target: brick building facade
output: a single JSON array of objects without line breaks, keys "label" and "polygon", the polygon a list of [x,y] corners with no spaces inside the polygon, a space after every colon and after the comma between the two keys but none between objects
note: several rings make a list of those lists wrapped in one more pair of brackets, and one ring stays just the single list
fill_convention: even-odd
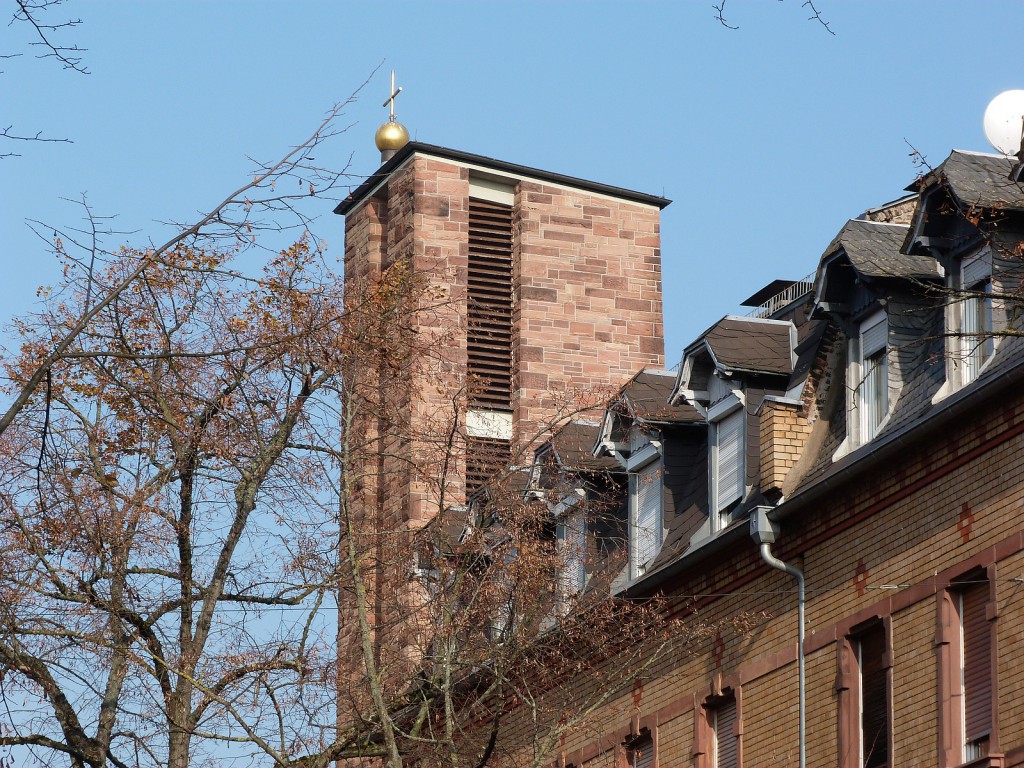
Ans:
[{"label": "brick building facade", "polygon": [[[1024,767],[1024,667],[1017,661],[1024,636],[1024,481],[1024,343],[1017,337],[1024,191],[1004,157],[955,152],[904,199],[848,222],[825,251],[812,284],[778,284],[752,316],[723,318],[685,349],[675,377],[663,370],[657,213],[664,200],[424,145],[410,144],[346,201],[346,274],[375,270],[401,254],[458,299],[443,320],[458,332],[447,375],[494,383],[498,374],[473,372],[472,209],[475,199],[508,207],[510,227],[508,402],[469,398],[466,436],[524,446],[558,414],[557,395],[572,388],[617,387],[603,418],[576,419],[562,430],[587,447],[573,477],[599,471],[618,476],[626,563],[611,587],[622,599],[659,600],[668,634],[659,635],[656,661],[538,764],[582,768],[637,766],[720,768],[800,765],[797,582],[765,557],[765,549],[804,576],[805,757],[807,766]],[[543,724],[513,723],[492,764],[535,765],[530,746]],[[541,462],[559,440],[559,432],[539,450],[532,492],[548,502],[566,465]],[[573,589],[584,593],[607,552],[593,544],[598,525],[583,522],[588,541]],[[428,413],[430,392],[417,385],[408,407]],[[752,517],[773,533],[760,548],[749,532]],[[408,488],[404,519],[419,520],[415,487]]]},{"label": "brick building facade", "polygon": [[657,517],[659,545],[624,572],[618,587],[625,598],[663,600],[666,625],[680,639],[583,733],[567,740],[553,765],[727,768],[799,764],[798,588],[795,579],[767,563],[749,530],[751,517],[771,521],[776,539],[768,551],[805,578],[806,764],[810,766],[1024,766],[1024,720],[1019,700],[1024,667],[1018,661],[1024,618],[1024,527],[1021,522],[1024,415],[1024,349],[1017,338],[1024,187],[1010,178],[1012,159],[955,151],[943,165],[912,188],[913,195],[848,223],[825,251],[813,284],[769,302],[746,318],[725,317],[686,349],[669,404],[696,408],[703,441],[688,437],[693,462],[680,461],[681,442],[666,420],[639,414],[616,435],[593,429],[594,455],[615,455],[627,475],[648,444],[658,447],[654,474],[663,492],[652,510],[627,510],[629,536],[647,537],[637,521]]}]

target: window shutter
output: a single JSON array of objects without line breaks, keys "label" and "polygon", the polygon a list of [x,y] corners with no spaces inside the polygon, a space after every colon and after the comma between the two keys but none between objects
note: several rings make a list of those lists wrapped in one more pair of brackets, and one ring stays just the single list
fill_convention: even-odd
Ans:
[{"label": "window shutter", "polygon": [[654,764],[654,750],[652,738],[645,738],[635,744],[630,749],[630,765],[634,768],[652,768]]},{"label": "window shutter", "polygon": [[714,468],[717,492],[716,511],[719,511],[743,495],[743,427],[745,416],[744,408],[739,409],[716,424],[716,464]]},{"label": "window shutter", "polygon": [[973,742],[987,735],[991,729],[991,701],[992,697],[991,674],[991,625],[986,616],[986,605],[988,601],[989,585],[986,581],[969,587],[961,591],[961,619],[963,630],[963,676],[965,723],[965,735],[968,742]]},{"label": "window shutter", "polygon": [[634,485],[634,551],[634,567],[638,573],[642,573],[641,567],[653,559],[661,542],[662,531],[661,506],[662,487],[661,483],[660,462],[655,461],[637,472],[633,477]]},{"label": "window shutter", "polygon": [[466,492],[468,497],[484,486],[490,478],[497,475],[508,466],[511,459],[510,443],[506,440],[476,437],[471,436],[466,439]]},{"label": "window shutter", "polygon": [[874,768],[888,765],[888,676],[884,661],[886,648],[884,627],[880,622],[859,637],[862,753],[864,768]]},{"label": "window shutter", "polygon": [[991,276],[991,263],[989,259],[989,255],[987,254],[966,259],[962,262],[961,273],[961,284],[963,288],[968,289]]},{"label": "window shutter", "polygon": [[887,319],[885,313],[881,313],[876,317],[861,327],[861,360],[868,358],[886,347],[888,330],[887,325]]},{"label": "window shutter", "polygon": [[561,560],[560,580],[561,596],[567,598],[579,594],[585,586],[586,573],[585,569],[586,557],[586,515],[581,511],[573,511],[558,524],[557,534]]},{"label": "window shutter", "polygon": [[715,768],[739,768],[738,757],[738,740],[736,736],[737,711],[735,698],[731,698],[715,708],[716,758]]}]

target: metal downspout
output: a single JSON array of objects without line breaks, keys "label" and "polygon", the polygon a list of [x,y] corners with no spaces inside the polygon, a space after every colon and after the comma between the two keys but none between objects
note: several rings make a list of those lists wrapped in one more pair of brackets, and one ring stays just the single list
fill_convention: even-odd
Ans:
[{"label": "metal downspout", "polygon": [[799,696],[799,768],[806,768],[806,698],[805,675],[805,582],[804,575],[799,569],[776,558],[771,551],[771,544],[775,542],[780,528],[768,518],[768,512],[773,508],[760,505],[752,511],[750,519],[750,535],[759,546],[762,560],[772,568],[783,571],[796,579],[798,587],[798,674]]},{"label": "metal downspout", "polygon": [[805,602],[804,575],[800,570],[774,557],[769,543],[761,543],[760,548],[761,556],[765,563],[772,567],[787,573],[796,579],[798,587],[798,669],[799,691],[799,768],[806,768],[806,729],[805,704],[806,700],[805,677],[805,655],[804,650],[805,628],[804,616]]}]

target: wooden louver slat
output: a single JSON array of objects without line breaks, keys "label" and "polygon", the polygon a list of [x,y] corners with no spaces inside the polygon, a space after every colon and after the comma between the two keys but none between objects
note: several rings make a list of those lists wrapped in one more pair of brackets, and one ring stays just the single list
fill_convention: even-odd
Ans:
[{"label": "wooden louver slat", "polygon": [[488,480],[508,466],[510,458],[510,444],[507,440],[473,437],[469,437],[467,441],[466,460],[466,493],[468,497],[485,485]]},{"label": "wooden louver slat", "polygon": [[467,373],[470,379],[470,407],[510,411],[512,383],[512,215],[511,206],[471,198],[469,205],[469,230],[467,344]]}]

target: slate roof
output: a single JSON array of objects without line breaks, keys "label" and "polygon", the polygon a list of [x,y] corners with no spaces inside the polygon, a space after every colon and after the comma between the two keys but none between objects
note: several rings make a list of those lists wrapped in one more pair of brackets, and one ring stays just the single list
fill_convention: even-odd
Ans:
[{"label": "slate roof", "polygon": [[658,570],[676,559],[690,548],[692,536],[706,523],[708,512],[708,449],[707,432],[703,430],[677,430],[677,434],[664,442],[663,473],[663,499],[665,538],[658,554],[647,568],[648,573]]},{"label": "slate roof", "polygon": [[727,316],[710,328],[702,337],[718,364],[729,371],[789,375],[793,369],[791,334],[793,327],[790,323],[771,322],[758,319]]},{"label": "slate roof", "polygon": [[554,450],[560,466],[570,470],[599,471],[616,471],[621,469],[615,459],[610,456],[595,457],[592,452],[600,433],[600,425],[585,422],[573,421],[565,425],[556,432],[549,441]]},{"label": "slate roof", "polygon": [[884,223],[855,219],[847,222],[822,254],[821,265],[841,251],[846,254],[854,268],[862,275],[875,278],[908,278],[927,279],[941,277],[936,263],[931,256],[907,255],[900,251],[909,230],[908,225]]},{"label": "slate roof", "polygon": [[1016,160],[1001,155],[954,150],[940,166],[907,188],[909,190],[920,190],[944,181],[953,194],[964,204],[992,208],[1005,208],[1024,211],[1024,184],[1009,180],[1009,174]]},{"label": "slate roof", "polygon": [[667,371],[655,371],[648,369],[635,374],[620,390],[617,399],[626,405],[631,415],[643,421],[651,423],[703,423],[704,419],[691,404],[670,405],[668,401],[675,382],[675,374]]},{"label": "slate roof", "polygon": [[[935,403],[931,401],[945,380],[945,369],[942,357],[924,362],[905,385],[887,421],[877,435],[869,442],[834,462],[830,459],[845,432],[845,404],[840,400],[830,431],[830,437],[822,447],[814,467],[786,501],[791,506],[799,505],[802,496],[847,470],[853,465],[890,446],[909,447],[915,431],[937,418],[952,407],[973,404],[980,407],[989,401],[988,390],[999,383],[1024,381],[1024,338],[1010,337],[1002,339],[991,362],[977,379],[958,391]],[[943,340],[939,337],[930,344],[941,353]]]},{"label": "slate roof", "polygon": [[[838,318],[822,318],[800,325],[799,362],[790,382],[797,382],[820,363],[815,382],[821,386],[819,404],[827,409],[815,423],[826,432],[807,443],[815,446],[809,471],[778,505],[772,516],[779,520],[792,515],[813,514],[850,480],[857,482],[869,477],[867,473],[907,451],[934,450],[948,424],[970,422],[979,408],[991,407],[1004,392],[1024,385],[1024,337],[1001,338],[992,359],[975,381],[936,400],[947,376],[942,302],[894,283],[882,289],[894,314],[890,319],[891,364],[902,384],[885,421],[871,441],[832,461],[847,432],[846,371],[843,337]],[[777,503],[760,496],[757,487],[736,511],[728,528],[712,536],[693,538],[696,508],[706,505],[707,492],[696,473],[707,460],[706,444],[682,446],[675,458],[679,492],[673,518],[666,516],[666,540],[663,548],[642,579],[629,587],[630,593],[644,594],[683,570],[698,567],[704,559],[730,553],[740,541],[749,546],[743,514],[755,503]],[[822,263],[843,255],[860,275],[870,278],[935,279],[941,276],[933,258],[900,253],[910,229],[907,225],[856,219],[846,224],[822,255]],[[940,167],[913,186],[916,191],[944,181],[953,195],[967,205],[1024,211],[1024,185],[1008,179],[1014,159],[955,150]],[[695,354],[706,340],[723,367],[743,342],[741,318],[725,318],[687,349],[687,355]],[[724,329],[730,332],[716,350],[711,335]],[[1016,242],[1020,230],[1002,233]],[[820,291],[824,273],[820,268],[816,286]],[[666,455],[666,482],[670,463]]]}]

